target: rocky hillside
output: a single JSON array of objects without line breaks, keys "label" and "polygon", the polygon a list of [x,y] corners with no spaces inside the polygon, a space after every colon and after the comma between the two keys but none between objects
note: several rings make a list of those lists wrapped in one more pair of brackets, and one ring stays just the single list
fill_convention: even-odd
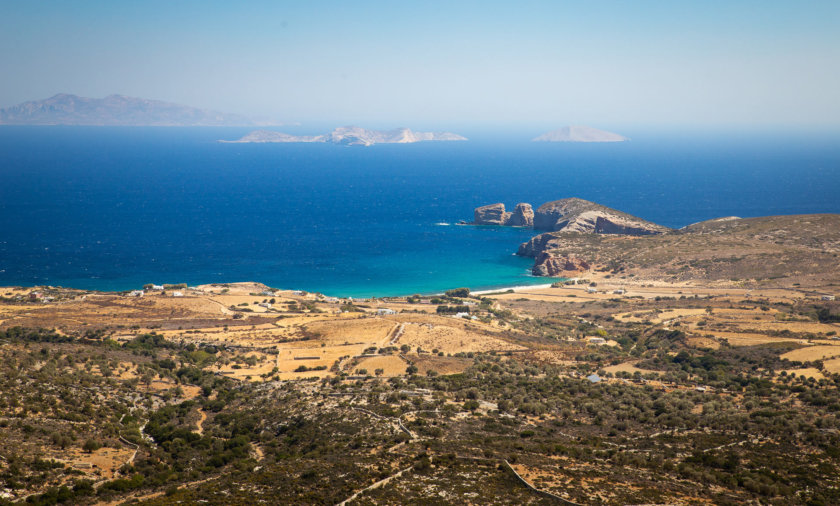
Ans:
[{"label": "rocky hillside", "polygon": [[708,280],[752,286],[770,283],[794,286],[794,283],[812,284],[818,280],[840,283],[840,214],[821,215],[777,216],[745,219],[727,218],[707,221],[662,234],[640,236],[559,231],[541,234],[520,245],[518,255],[535,258],[534,275],[575,276],[593,269],[619,277],[653,279],[674,282],[697,280]]},{"label": "rocky hillside", "polygon": [[605,234],[644,235],[657,234],[667,232],[669,228],[642,219],[592,202],[577,198],[568,198],[546,203],[538,208],[534,216],[534,228],[538,230],[577,232]]},{"label": "rocky hillside", "polygon": [[98,126],[243,126],[254,125],[253,121],[241,116],[206,110],[161,101],[118,95],[111,95],[101,99],[83,97],[62,93],[44,100],[31,101],[0,110],[0,124],[19,125],[75,125]]}]

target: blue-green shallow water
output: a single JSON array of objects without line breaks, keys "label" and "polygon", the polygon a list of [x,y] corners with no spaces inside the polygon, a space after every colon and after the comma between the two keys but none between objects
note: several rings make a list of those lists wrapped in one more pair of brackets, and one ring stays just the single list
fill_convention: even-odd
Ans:
[{"label": "blue-green shallow water", "polygon": [[634,138],[631,143],[586,145],[528,143],[529,134],[519,134],[517,142],[476,134],[470,142],[375,146],[367,148],[312,144],[238,145],[213,142],[242,136],[244,129],[0,127],[0,285],[46,284],[108,290],[131,289],[148,282],[186,282],[191,284],[253,280],[279,287],[355,296],[431,293],[462,285],[475,289],[550,282],[527,274],[531,261],[512,256],[518,245],[532,235],[531,231],[493,227],[436,226],[471,218],[474,206],[501,201],[511,206],[520,200],[535,204],[576,195],[673,227],[727,215],[751,216],[840,211],[840,144],[836,135],[686,135],[682,133],[622,132]]}]

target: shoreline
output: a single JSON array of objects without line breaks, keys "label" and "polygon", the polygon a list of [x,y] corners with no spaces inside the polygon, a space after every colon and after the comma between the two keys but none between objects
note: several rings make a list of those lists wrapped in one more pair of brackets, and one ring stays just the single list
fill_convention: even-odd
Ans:
[{"label": "shoreline", "polygon": [[[515,293],[520,292],[527,289],[546,289],[552,287],[553,283],[547,283],[545,284],[519,285],[502,287],[494,289],[490,289],[474,291],[471,290],[470,295],[485,295],[495,293],[503,292],[507,292],[511,290]],[[559,279],[564,279],[562,278],[556,278]]]},{"label": "shoreline", "polygon": [[[210,283],[205,283],[193,285],[189,285],[187,289],[199,288],[207,286],[242,285],[262,285],[270,289],[283,292],[297,292],[318,293],[327,297],[363,299],[374,298],[378,299],[402,297],[410,297],[416,294],[423,296],[441,296],[445,294],[445,290],[432,292],[410,292],[398,295],[381,295],[355,296],[339,295],[315,291],[303,290],[296,288],[273,288],[258,281],[236,281],[238,282]],[[528,289],[550,289],[553,283],[567,279],[565,278],[546,278],[556,280],[551,283],[545,283],[506,285],[490,288],[484,288],[477,290],[470,289],[470,295],[483,295],[508,292],[518,292]],[[60,289],[104,293],[123,293],[141,289],[142,287],[123,290],[108,290],[79,288],[71,286],[57,285],[10,285],[6,286],[0,286],[0,290],[22,290],[31,291],[49,289]],[[461,288],[456,285],[447,289],[447,290]]]}]

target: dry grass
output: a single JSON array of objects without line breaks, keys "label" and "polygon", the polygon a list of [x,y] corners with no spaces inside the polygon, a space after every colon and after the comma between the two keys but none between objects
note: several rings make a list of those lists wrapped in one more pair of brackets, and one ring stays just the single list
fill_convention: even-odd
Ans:
[{"label": "dry grass", "polygon": [[618,372],[624,372],[628,373],[633,374],[637,372],[643,374],[654,372],[655,373],[656,371],[647,370],[641,369],[634,365],[639,361],[632,361],[610,366],[608,366],[603,368],[605,372],[614,374]]},{"label": "dry grass", "polygon": [[807,362],[840,356],[840,345],[819,345],[793,350],[781,355],[781,358],[793,361]]},{"label": "dry grass", "polygon": [[413,322],[405,323],[403,334],[398,341],[398,345],[406,344],[415,349],[419,347],[426,351],[438,350],[448,354],[453,354],[461,352],[475,352],[521,350],[523,347],[489,335],[483,328],[462,323],[453,318],[429,317],[427,323]]},{"label": "dry grass", "polygon": [[813,378],[817,380],[824,379],[825,377],[819,369],[813,368],[803,368],[801,369],[787,370],[786,372],[797,377],[801,376],[805,376],[807,378]]},{"label": "dry grass", "polygon": [[365,358],[360,360],[354,369],[366,369],[368,374],[373,375],[377,369],[383,369],[383,376],[388,377],[400,376],[405,374],[408,364],[398,356],[394,355],[380,355],[375,357]]}]

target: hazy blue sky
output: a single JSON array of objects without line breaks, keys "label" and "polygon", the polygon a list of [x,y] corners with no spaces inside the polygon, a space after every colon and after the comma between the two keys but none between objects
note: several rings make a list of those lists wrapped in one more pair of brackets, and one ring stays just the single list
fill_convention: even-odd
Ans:
[{"label": "hazy blue sky", "polygon": [[571,122],[598,125],[840,124],[840,0],[816,1],[661,0],[569,1],[447,1],[377,2],[369,1],[161,2],[0,0],[0,108],[62,92],[97,97],[118,93],[291,121],[442,126],[467,123],[564,125]]}]

